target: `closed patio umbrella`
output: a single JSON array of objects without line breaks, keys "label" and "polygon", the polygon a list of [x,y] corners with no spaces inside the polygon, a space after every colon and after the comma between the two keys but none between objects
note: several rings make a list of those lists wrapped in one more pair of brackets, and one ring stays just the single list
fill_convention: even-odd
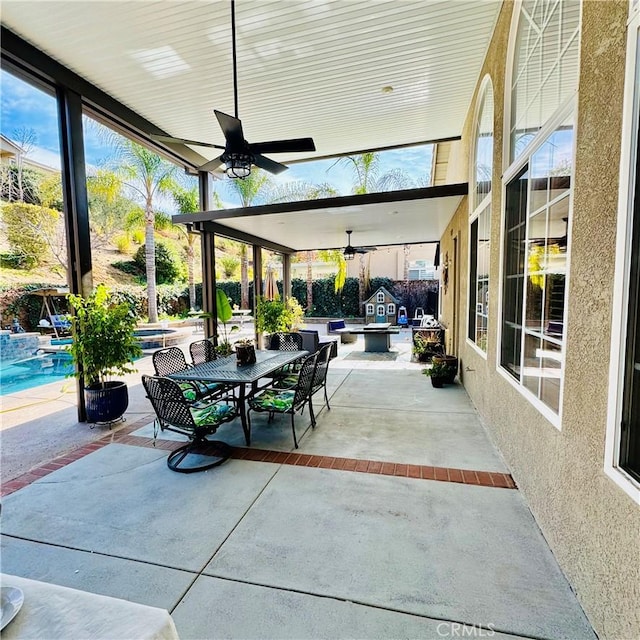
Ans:
[{"label": "closed patio umbrella", "polygon": [[263,295],[266,300],[274,300],[279,298],[279,293],[276,281],[276,277],[274,269],[269,265],[267,268],[264,283],[263,291]]}]

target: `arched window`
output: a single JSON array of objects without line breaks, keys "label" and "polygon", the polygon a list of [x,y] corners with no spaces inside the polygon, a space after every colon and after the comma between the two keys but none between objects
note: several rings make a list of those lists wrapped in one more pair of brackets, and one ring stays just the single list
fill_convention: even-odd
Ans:
[{"label": "arched window", "polygon": [[525,396],[559,428],[563,374],[567,267],[570,241],[571,199],[573,177],[575,97],[578,79],[580,0],[558,0],[554,2],[524,0],[515,7],[513,38],[514,46],[510,90],[511,106],[509,127],[510,163],[504,173],[505,191],[503,225],[501,304],[502,309],[499,358],[500,368]]},{"label": "arched window", "polygon": [[519,157],[541,128],[574,93],[577,87],[579,42],[580,0],[557,0],[553,3],[546,0],[524,0],[520,6],[511,79],[510,162]]},{"label": "arched window", "polygon": [[475,121],[474,146],[474,159],[471,180],[472,186],[471,193],[469,265],[468,337],[481,351],[486,352],[488,316],[488,304],[490,253],[491,211],[491,192],[493,165],[494,105],[492,83],[487,75],[480,89]]}]

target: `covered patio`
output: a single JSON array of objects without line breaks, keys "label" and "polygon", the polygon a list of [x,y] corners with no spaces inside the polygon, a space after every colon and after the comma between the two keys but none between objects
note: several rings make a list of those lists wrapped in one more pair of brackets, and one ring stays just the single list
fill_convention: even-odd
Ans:
[{"label": "covered patio", "polygon": [[[287,421],[255,417],[252,447],[245,449],[239,420],[224,426],[215,436],[235,446],[233,458],[217,469],[186,476],[168,471],[165,458],[180,436],[161,434],[154,447],[152,417],[138,377],[131,380],[132,405],[126,426],[41,465],[4,486],[2,524],[2,572],[168,609],[182,638],[321,638],[456,637],[463,633],[508,638],[596,638],[505,465],[461,385],[433,390],[418,364],[411,363],[408,335],[394,339],[393,357],[360,358],[361,345],[342,345],[328,372],[329,406],[319,410],[316,430],[310,428],[307,412],[300,421],[300,448],[294,452]],[[140,373],[151,366],[146,358],[139,363]]]}]

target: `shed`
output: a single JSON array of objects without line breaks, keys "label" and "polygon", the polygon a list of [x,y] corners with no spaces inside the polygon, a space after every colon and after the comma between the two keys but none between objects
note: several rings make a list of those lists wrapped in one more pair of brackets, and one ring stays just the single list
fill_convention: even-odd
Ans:
[{"label": "shed", "polygon": [[371,295],[368,299],[364,301],[365,311],[365,320],[367,324],[377,322],[395,324],[398,301],[386,288],[380,287],[376,292]]}]

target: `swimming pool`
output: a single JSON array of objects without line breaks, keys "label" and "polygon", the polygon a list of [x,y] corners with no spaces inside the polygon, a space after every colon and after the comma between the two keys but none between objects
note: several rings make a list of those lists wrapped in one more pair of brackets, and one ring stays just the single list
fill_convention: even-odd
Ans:
[{"label": "swimming pool", "polygon": [[64,380],[67,375],[73,373],[74,369],[70,354],[63,352],[41,354],[10,363],[3,362],[0,368],[0,395],[4,395],[33,388],[41,385]]}]

